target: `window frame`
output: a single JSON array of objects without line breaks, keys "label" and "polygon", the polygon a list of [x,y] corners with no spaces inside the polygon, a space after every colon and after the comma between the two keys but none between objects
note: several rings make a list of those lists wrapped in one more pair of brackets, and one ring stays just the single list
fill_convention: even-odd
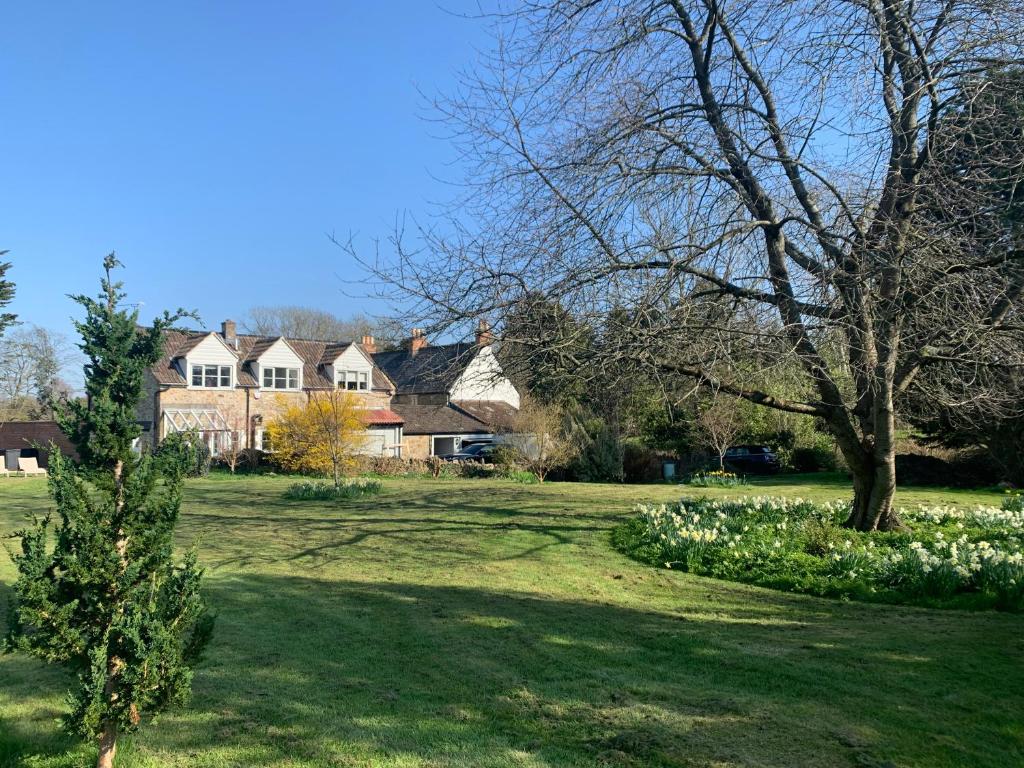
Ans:
[{"label": "window frame", "polygon": [[360,392],[368,392],[370,388],[370,372],[357,370],[341,370],[337,372],[337,378],[336,387],[345,391]]},{"label": "window frame", "polygon": [[[298,391],[300,387],[300,372],[298,368],[283,366],[263,366],[261,370],[261,387],[264,389],[280,391]],[[268,384],[268,374],[271,383]]]},{"label": "window frame", "polygon": [[191,363],[190,368],[190,384],[191,388],[212,389],[231,389],[234,385],[234,374],[232,370],[233,366],[214,363],[210,364],[204,363]]}]

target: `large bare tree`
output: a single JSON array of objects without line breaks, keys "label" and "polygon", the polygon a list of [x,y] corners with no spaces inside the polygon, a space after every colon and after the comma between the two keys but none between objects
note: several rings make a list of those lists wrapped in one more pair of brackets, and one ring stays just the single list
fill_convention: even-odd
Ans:
[{"label": "large bare tree", "polygon": [[[1014,89],[1004,89],[998,73],[1021,62],[1024,6],[1014,0],[562,0],[538,0],[494,17],[495,53],[465,81],[458,97],[441,103],[472,170],[465,195],[442,219],[395,236],[395,256],[362,257],[378,284],[398,288],[437,329],[464,329],[479,316],[490,317],[500,338],[509,312],[540,295],[605,332],[580,353],[580,375],[609,366],[653,379],[682,375],[714,391],[819,420],[836,439],[852,473],[854,496],[850,525],[862,530],[899,526],[893,507],[897,407],[930,363],[957,361],[959,370],[1020,362],[1024,266],[1022,233],[987,226],[989,217],[1008,201],[989,184],[994,173],[1004,185],[1024,178],[1018,141],[990,140],[971,126],[1001,118]],[[794,369],[802,371],[801,396],[785,397],[774,385],[776,373]],[[955,215],[940,217],[923,213],[938,199]]]}]

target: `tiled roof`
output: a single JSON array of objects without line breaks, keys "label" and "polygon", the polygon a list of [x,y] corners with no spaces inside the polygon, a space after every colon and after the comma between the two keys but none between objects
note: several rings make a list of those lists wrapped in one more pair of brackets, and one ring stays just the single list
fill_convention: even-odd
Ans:
[{"label": "tiled roof", "polygon": [[331,365],[352,343],[331,343],[326,345],[320,361],[320,365]]},{"label": "tiled roof", "polygon": [[394,383],[398,394],[412,394],[448,392],[467,366],[476,357],[477,345],[468,343],[421,347],[414,355],[409,350],[375,353],[372,358]]},{"label": "tiled roof", "polygon": [[[174,364],[175,359],[183,356],[210,335],[209,331],[168,330],[165,334],[164,354],[160,361],[150,369],[159,385],[184,386],[188,383]],[[287,343],[303,361],[303,387],[309,389],[333,389],[333,384],[322,372],[321,363],[328,348],[349,347],[334,342],[286,339]],[[237,380],[240,387],[258,387],[257,383],[248,364],[255,360],[281,337],[267,337],[239,334],[237,338]],[[390,391],[393,387],[388,377],[375,367],[372,376],[372,390],[377,391]]]},{"label": "tiled roof", "polygon": [[255,362],[282,337],[268,337],[256,339],[249,337],[253,342],[244,358],[247,363]]},{"label": "tiled roof", "polygon": [[392,410],[386,409],[373,409],[368,411],[364,415],[364,420],[367,425],[399,425],[404,423],[403,418]]},{"label": "tiled roof", "polygon": [[449,405],[431,405],[393,404],[392,409],[404,419],[404,433],[409,435],[420,434],[449,434],[488,433],[493,431],[483,423],[464,412]]},{"label": "tiled roof", "polygon": [[496,429],[508,429],[514,426],[515,418],[518,411],[509,403],[502,401],[476,400],[463,400],[461,401],[453,401],[453,405],[466,412],[476,419]]}]

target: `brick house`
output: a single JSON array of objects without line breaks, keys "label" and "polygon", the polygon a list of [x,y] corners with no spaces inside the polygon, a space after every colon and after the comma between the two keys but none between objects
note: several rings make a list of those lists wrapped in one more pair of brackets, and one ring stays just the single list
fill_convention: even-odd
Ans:
[{"label": "brick house", "polygon": [[264,429],[284,408],[306,402],[313,392],[346,389],[357,395],[365,404],[369,438],[364,450],[375,455],[401,456],[402,418],[388,409],[395,387],[373,362],[373,338],[367,337],[360,343],[339,343],[237,334],[235,322],[225,320],[220,331],[169,331],[165,334],[164,357],[146,373],[146,394],[137,406],[137,416],[152,444],[173,432],[196,429],[203,435],[215,455],[230,441],[241,441],[245,447],[264,448]]},{"label": "brick house", "polygon": [[163,358],[146,373],[146,394],[137,406],[137,416],[151,445],[172,432],[198,429],[215,455],[228,444],[240,441],[245,447],[264,448],[264,429],[285,407],[306,402],[313,392],[346,389],[364,401],[369,438],[363,452],[374,455],[417,457],[456,451],[465,440],[490,440],[511,421],[520,396],[502,374],[484,327],[476,343],[430,346],[421,332],[415,332],[403,351],[379,353],[371,336],[356,343],[264,337],[237,333],[234,321],[224,321],[220,331],[167,331]]},{"label": "brick house", "polygon": [[520,403],[519,392],[503,372],[494,350],[488,326],[481,320],[475,342],[431,346],[421,331],[415,330],[406,350],[374,353],[374,361],[395,384],[396,392],[391,402],[391,409],[403,418],[405,455],[413,457],[454,453],[468,443],[499,441],[502,433],[510,429]]}]

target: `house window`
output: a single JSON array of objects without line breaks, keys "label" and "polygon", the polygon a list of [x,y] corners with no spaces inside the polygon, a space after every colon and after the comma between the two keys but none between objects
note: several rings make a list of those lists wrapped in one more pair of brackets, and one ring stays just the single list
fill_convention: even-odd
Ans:
[{"label": "house window", "polygon": [[369,387],[369,372],[363,371],[340,371],[338,374],[338,381],[337,385],[339,389],[344,389],[354,391],[366,391]]},{"label": "house window", "polygon": [[272,452],[270,434],[266,432],[264,427],[257,427],[254,431],[254,447],[258,450],[265,452]]},{"label": "house window", "polygon": [[299,371],[297,368],[269,367],[262,369],[262,384],[264,388],[284,390],[297,390],[299,387]]},{"label": "house window", "polygon": [[193,365],[191,382],[193,387],[218,388],[230,388],[232,385],[231,366],[205,365]]}]

